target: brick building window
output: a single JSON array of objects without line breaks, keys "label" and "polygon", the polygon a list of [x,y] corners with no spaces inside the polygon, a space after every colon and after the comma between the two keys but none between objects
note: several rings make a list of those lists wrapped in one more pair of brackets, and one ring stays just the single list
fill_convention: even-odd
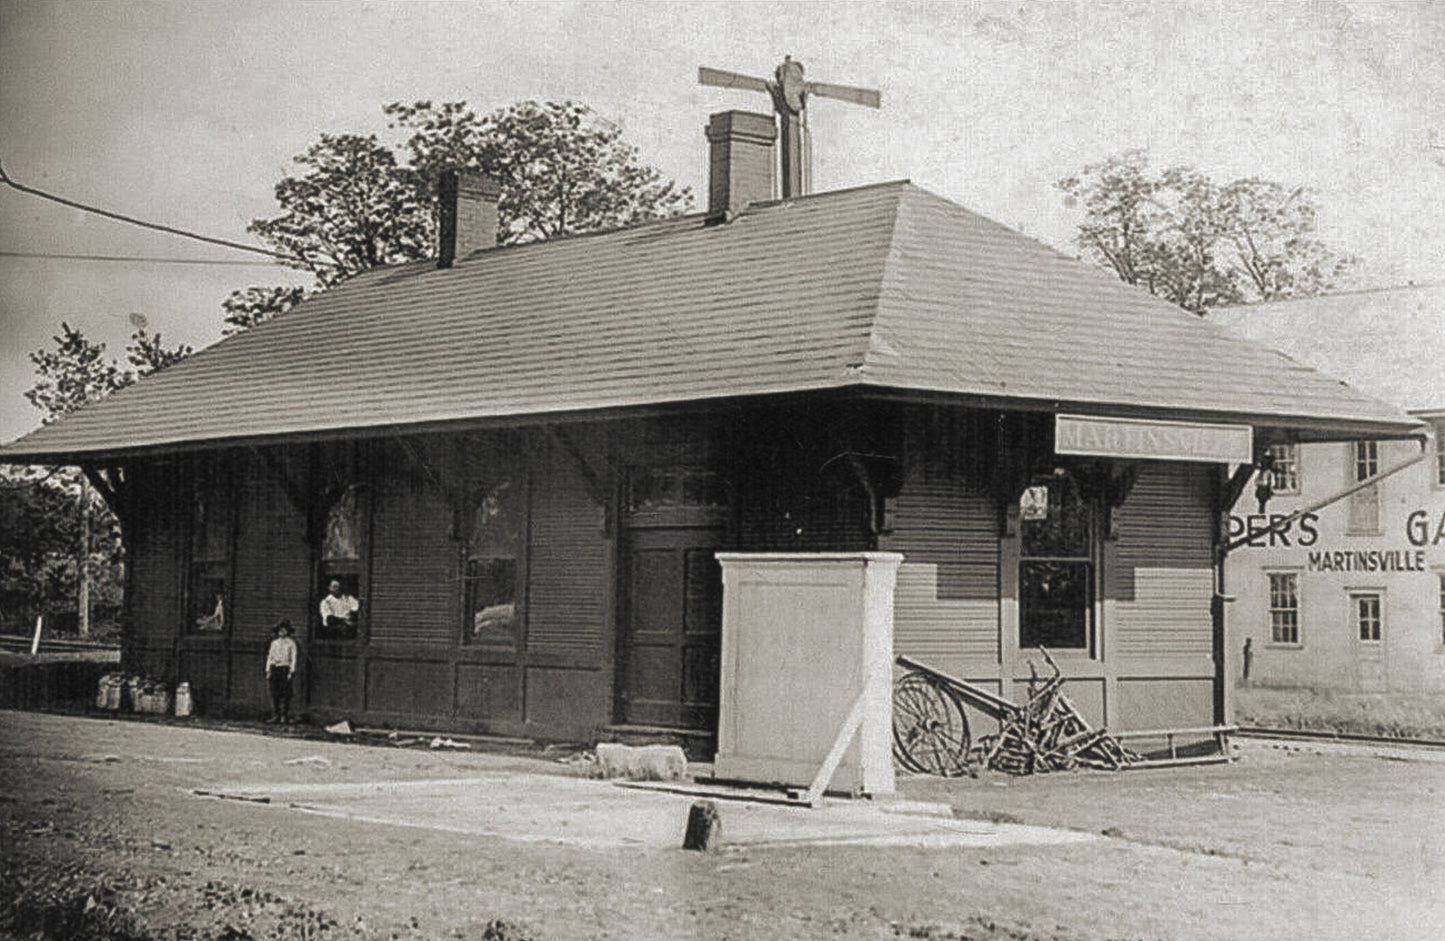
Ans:
[{"label": "brick building window", "polygon": [[1445,419],[1437,419],[1432,422],[1434,431],[1435,447],[1435,461],[1434,482],[1437,487],[1445,487]]},{"label": "brick building window", "polygon": [[1272,643],[1283,644],[1296,644],[1300,643],[1299,626],[1299,607],[1298,574],[1293,572],[1268,573],[1270,599],[1269,604],[1270,636]]},{"label": "brick building window", "polygon": [[1271,445],[1268,453],[1273,460],[1270,472],[1271,476],[1271,494],[1298,494],[1300,489],[1298,451],[1298,445],[1291,443]]},{"label": "brick building window", "polygon": [[1382,618],[1381,595],[1373,592],[1351,593],[1351,605],[1359,639],[1368,642],[1377,642],[1381,640],[1382,626]]},{"label": "brick building window", "polygon": [[1445,646],[1445,573],[1438,573],[1439,591],[1439,614],[1441,637],[1441,643]]},{"label": "brick building window", "polygon": [[[1371,535],[1380,533],[1378,485],[1372,485],[1353,492],[1349,498],[1349,517],[1346,530],[1348,534]],[[1379,472],[1379,456],[1378,441],[1359,441],[1351,445],[1351,482],[1366,481]]]}]

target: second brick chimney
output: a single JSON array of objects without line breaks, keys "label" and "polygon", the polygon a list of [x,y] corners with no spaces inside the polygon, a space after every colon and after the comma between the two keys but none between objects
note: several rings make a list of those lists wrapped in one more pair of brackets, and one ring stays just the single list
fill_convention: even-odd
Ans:
[{"label": "second brick chimney", "polygon": [[775,143],[778,135],[773,116],[741,111],[728,111],[712,115],[705,132],[710,145],[710,170],[708,216],[710,222],[724,221],[753,202],[767,201],[773,198],[776,167]]},{"label": "second brick chimney", "polygon": [[438,182],[438,211],[439,235],[438,268],[450,268],[458,257],[463,257],[479,249],[495,247],[497,243],[499,183],[478,171],[444,171]]}]

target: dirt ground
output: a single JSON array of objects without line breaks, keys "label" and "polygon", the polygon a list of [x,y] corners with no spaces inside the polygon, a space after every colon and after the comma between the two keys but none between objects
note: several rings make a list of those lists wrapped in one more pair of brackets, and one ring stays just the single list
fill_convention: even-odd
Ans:
[{"label": "dirt ground", "polygon": [[538,790],[557,775],[585,775],[588,766],[538,752],[519,754],[364,746],[176,720],[118,720],[0,711],[0,900],[18,937],[39,924],[35,899],[78,895],[86,917],[135,916],[104,938],[246,938],[737,939],[818,938],[1046,939],[1435,938],[1445,936],[1445,763],[1440,755],[1394,750],[1283,748],[1243,742],[1229,765],[975,780],[901,779],[904,797],[948,803],[958,817],[1059,828],[1095,836],[1079,842],[960,847],[728,843],[729,804],[721,804],[723,847],[712,854],[665,846],[582,846],[325,816],[276,805],[195,795],[223,788],[466,779],[497,773],[536,775]]}]

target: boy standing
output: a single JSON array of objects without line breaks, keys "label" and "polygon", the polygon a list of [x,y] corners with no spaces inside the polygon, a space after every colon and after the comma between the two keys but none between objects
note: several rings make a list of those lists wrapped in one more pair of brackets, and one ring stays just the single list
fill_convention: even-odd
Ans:
[{"label": "boy standing", "polygon": [[268,649],[265,670],[274,712],[268,723],[291,723],[290,705],[292,692],[291,684],[298,659],[298,645],[291,636],[291,625],[288,619],[283,618],[277,622],[274,630],[275,636]]}]

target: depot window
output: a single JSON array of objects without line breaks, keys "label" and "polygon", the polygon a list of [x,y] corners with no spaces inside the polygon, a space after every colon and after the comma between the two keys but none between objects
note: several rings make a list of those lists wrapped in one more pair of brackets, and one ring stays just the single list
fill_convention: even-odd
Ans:
[{"label": "depot window", "polygon": [[1268,573],[1269,589],[1269,621],[1271,642],[1278,644],[1300,644],[1298,574],[1293,572]]},{"label": "depot window", "polygon": [[1373,592],[1359,592],[1351,594],[1351,605],[1359,639],[1366,642],[1380,642],[1382,633],[1382,618],[1381,595]]},{"label": "depot window", "polygon": [[237,508],[236,491],[228,462],[213,458],[201,458],[193,464],[190,564],[187,591],[190,630],[199,633],[220,633],[226,629],[230,615],[230,580]]},{"label": "depot window", "polygon": [[495,477],[472,494],[466,549],[465,610],[464,643],[515,646],[521,641],[523,567],[526,544],[526,485],[523,476],[509,474]]},{"label": "depot window", "polygon": [[1027,488],[1020,498],[1019,639],[1020,649],[1045,648],[1089,650],[1092,645],[1096,571],[1097,512],[1093,503],[1082,496],[1073,475],[1060,472]]}]

